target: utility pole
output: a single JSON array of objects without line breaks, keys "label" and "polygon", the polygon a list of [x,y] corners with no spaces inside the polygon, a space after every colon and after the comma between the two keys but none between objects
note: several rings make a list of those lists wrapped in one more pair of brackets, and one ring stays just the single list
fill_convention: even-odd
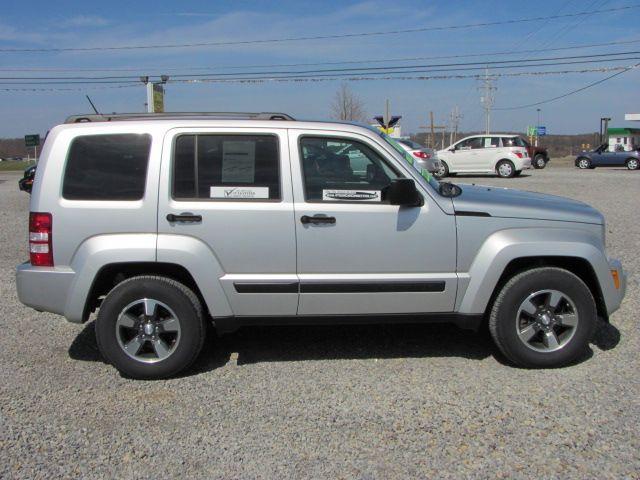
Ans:
[{"label": "utility pole", "polygon": [[434,119],[434,115],[431,110],[429,116],[430,120],[429,125],[423,126],[418,127],[421,129],[427,130],[429,134],[429,148],[435,148],[435,134],[436,130],[443,130],[443,138],[445,129],[446,131],[446,126],[442,125],[435,125]]},{"label": "utility pole", "polygon": [[488,136],[490,132],[490,126],[491,110],[493,106],[495,98],[495,91],[497,90],[495,77],[490,77],[488,72],[489,72],[487,67],[485,70],[485,75],[479,88],[481,91],[480,101],[485,111],[485,132]]},{"label": "utility pole", "polygon": [[452,110],[450,117],[451,125],[450,134],[449,145],[452,145],[457,139],[458,130],[459,126],[460,120],[462,116],[459,112],[459,107],[456,105]]},{"label": "utility pole", "polygon": [[160,81],[152,81],[149,76],[141,76],[140,81],[146,86],[146,94],[147,100],[145,104],[147,113],[160,113],[164,112],[164,86],[170,78],[166,75],[160,75]]}]

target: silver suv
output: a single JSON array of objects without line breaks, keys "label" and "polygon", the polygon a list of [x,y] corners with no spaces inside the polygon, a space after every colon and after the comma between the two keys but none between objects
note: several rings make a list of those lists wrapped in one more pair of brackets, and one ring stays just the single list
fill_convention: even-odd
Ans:
[{"label": "silver suv", "polygon": [[326,122],[301,122],[282,114],[195,115],[169,114],[72,117],[49,132],[37,170],[30,204],[29,237],[30,261],[16,267],[19,300],[34,309],[60,314],[72,322],[84,322],[97,310],[96,339],[102,355],[125,375],[136,378],[165,378],[187,368],[201,352],[208,321],[221,333],[244,325],[293,323],[401,321],[423,322],[449,320],[465,328],[477,328],[485,319],[497,346],[514,364],[527,367],[556,367],[577,359],[588,346],[598,315],[606,318],[620,307],[627,281],[619,262],[606,257],[604,217],[588,205],[559,197],[504,189],[437,182],[427,171],[418,172],[384,135],[364,126]]}]

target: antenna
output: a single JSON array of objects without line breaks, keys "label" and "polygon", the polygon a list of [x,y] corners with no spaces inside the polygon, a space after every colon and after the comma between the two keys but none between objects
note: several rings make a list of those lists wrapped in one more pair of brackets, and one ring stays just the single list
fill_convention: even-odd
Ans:
[{"label": "antenna", "polygon": [[100,115],[99,111],[97,109],[92,101],[88,95],[86,95],[86,97],[94,111],[97,115]]},{"label": "antenna", "polygon": [[482,84],[479,88],[482,94],[480,98],[481,103],[485,111],[485,129],[487,136],[490,132],[490,120],[491,112],[495,99],[495,92],[497,89],[496,84],[496,78],[489,76],[488,67],[485,71],[485,75],[482,80]]}]

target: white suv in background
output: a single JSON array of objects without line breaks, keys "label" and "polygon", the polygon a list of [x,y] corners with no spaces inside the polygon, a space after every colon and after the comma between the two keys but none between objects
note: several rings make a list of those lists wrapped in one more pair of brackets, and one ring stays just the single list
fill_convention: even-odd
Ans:
[{"label": "white suv in background", "polygon": [[519,175],[523,169],[532,169],[531,160],[524,145],[519,145],[513,141],[513,135],[503,134],[492,134],[490,135],[473,135],[463,139],[443,150],[437,152],[441,167],[436,176],[440,178],[445,177],[450,174],[461,173],[494,173],[503,178],[507,178]]}]

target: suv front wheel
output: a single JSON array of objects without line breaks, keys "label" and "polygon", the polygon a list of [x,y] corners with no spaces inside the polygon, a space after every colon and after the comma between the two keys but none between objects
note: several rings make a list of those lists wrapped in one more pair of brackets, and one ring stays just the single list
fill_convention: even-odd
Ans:
[{"label": "suv front wheel", "polygon": [[489,323],[490,332],[496,344],[505,356],[516,365],[529,368],[551,368],[563,366],[580,358],[587,349],[596,327],[597,313],[594,299],[587,285],[578,277],[569,271],[552,267],[546,267],[529,270],[514,276],[502,288],[495,301],[490,314]]},{"label": "suv front wheel", "polygon": [[201,303],[192,291],[180,283],[164,277],[150,276],[139,276],[125,280],[112,289],[101,304],[95,328],[98,347],[104,358],[126,376],[138,379],[159,379],[173,376],[191,365],[201,351],[206,332]]}]

